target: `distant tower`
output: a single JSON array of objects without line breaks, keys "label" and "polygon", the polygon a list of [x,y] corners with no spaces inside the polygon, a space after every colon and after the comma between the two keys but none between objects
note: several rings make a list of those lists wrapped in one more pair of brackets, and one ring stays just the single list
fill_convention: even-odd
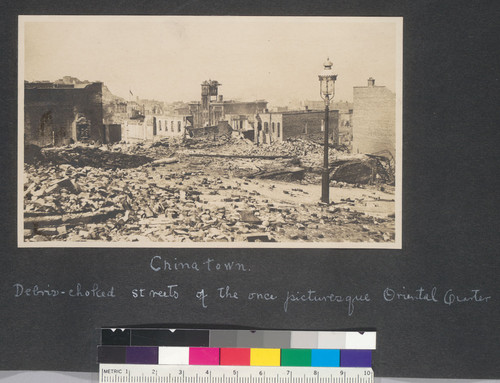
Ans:
[{"label": "distant tower", "polygon": [[201,100],[202,126],[205,126],[208,122],[208,126],[212,124],[211,113],[211,103],[217,101],[218,91],[218,87],[222,85],[218,81],[214,80],[204,81],[201,85]]},{"label": "distant tower", "polygon": [[209,81],[204,81],[201,85],[201,92],[202,108],[203,110],[207,109],[208,111],[209,98],[209,94],[210,86],[208,82]]}]

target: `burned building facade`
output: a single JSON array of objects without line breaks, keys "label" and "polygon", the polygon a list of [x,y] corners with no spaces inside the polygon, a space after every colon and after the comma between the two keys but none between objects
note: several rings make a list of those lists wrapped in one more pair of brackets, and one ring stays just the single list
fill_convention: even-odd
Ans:
[{"label": "burned building facade", "polygon": [[[280,142],[292,137],[298,137],[303,136],[321,138],[324,131],[324,125],[325,111],[301,110],[299,111],[273,112],[263,113],[259,115],[261,131],[255,131],[256,137],[260,143],[265,143]],[[331,138],[338,132],[339,116],[339,110],[330,110],[329,115],[329,129]]]},{"label": "burned building facade", "polygon": [[396,149],[395,140],[396,98],[394,93],[385,86],[376,86],[374,78],[369,78],[367,86],[357,86],[353,88],[353,96],[354,110],[352,119],[353,139],[353,152],[358,153],[373,153],[390,152],[393,157]]},{"label": "burned building facade", "polygon": [[52,145],[57,146],[64,145],[74,142],[82,142],[97,141],[106,142],[108,133],[103,123],[102,83],[98,82],[85,84],[41,82],[25,82],[24,99],[24,128],[25,144],[34,144],[40,146]]},{"label": "burned building facade", "polygon": [[189,124],[190,127],[190,116],[181,114],[172,114],[168,115],[158,115],[153,118],[153,135],[163,137],[183,137],[186,133],[186,128]]},{"label": "burned building facade", "polygon": [[192,127],[196,129],[208,126],[215,126],[224,121],[238,130],[249,126],[246,122],[250,120],[253,124],[253,118],[257,113],[261,113],[265,111],[267,107],[267,101],[261,100],[248,102],[234,101],[225,101],[219,93],[218,87],[222,85],[218,81],[212,80],[208,80],[201,83],[201,102],[194,102],[189,104],[190,112],[192,116]]}]

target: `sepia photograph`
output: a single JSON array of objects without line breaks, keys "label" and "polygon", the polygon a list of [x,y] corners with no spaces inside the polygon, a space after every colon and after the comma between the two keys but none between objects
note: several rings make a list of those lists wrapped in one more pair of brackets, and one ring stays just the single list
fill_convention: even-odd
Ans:
[{"label": "sepia photograph", "polygon": [[202,247],[401,248],[402,194],[402,17],[253,17],[229,16],[19,16],[18,131],[18,247]]}]

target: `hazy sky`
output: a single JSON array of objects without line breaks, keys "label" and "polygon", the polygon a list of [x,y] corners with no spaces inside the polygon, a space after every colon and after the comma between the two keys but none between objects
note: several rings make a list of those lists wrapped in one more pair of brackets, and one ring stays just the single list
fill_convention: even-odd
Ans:
[{"label": "hazy sky", "polygon": [[227,99],[240,99],[245,100],[266,99],[274,105],[287,104],[289,100],[320,100],[318,75],[327,57],[332,60],[334,73],[338,74],[335,100],[352,100],[352,86],[366,85],[369,76],[376,78],[376,85],[385,85],[395,92],[397,77],[396,73],[398,34],[397,19],[355,18],[225,17],[24,17],[24,79],[29,81],[42,80],[53,81],[67,75],[84,80],[104,82],[115,95],[129,98],[129,90],[141,98],[152,98],[164,101],[191,101],[200,99],[200,85],[205,79],[217,80],[223,84],[219,91]]}]

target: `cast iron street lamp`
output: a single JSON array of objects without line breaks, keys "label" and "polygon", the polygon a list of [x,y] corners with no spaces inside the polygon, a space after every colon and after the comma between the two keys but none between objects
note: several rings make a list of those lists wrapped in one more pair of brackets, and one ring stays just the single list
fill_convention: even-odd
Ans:
[{"label": "cast iron street lamp", "polygon": [[329,105],[335,94],[335,83],[337,75],[333,74],[332,69],[333,64],[328,58],[324,65],[323,71],[319,74],[320,88],[320,94],[325,103],[324,137],[324,162],[322,174],[322,192],[321,201],[328,204],[329,202],[329,162],[328,158],[329,120]]}]

